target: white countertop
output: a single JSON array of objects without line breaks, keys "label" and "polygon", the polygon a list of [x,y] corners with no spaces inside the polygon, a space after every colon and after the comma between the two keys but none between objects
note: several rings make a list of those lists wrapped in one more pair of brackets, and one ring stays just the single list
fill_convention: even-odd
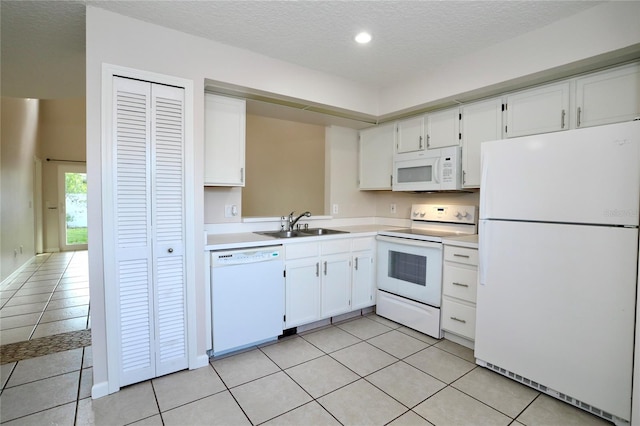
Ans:
[{"label": "white countertop", "polygon": [[353,237],[355,233],[358,236],[376,235],[379,231],[391,229],[400,227],[385,225],[370,224],[372,225],[362,225],[335,227],[327,227],[327,228],[348,232],[344,234],[334,234],[330,235],[280,239],[258,234],[253,232],[235,233],[207,234],[207,239],[205,247],[205,251],[216,250],[225,250],[238,248],[257,247],[273,245],[279,245],[285,242],[300,242],[304,241],[309,242],[321,239],[334,238],[344,238]]},{"label": "white countertop", "polygon": [[468,235],[452,237],[447,237],[442,239],[443,244],[464,247],[478,249],[478,234],[471,234],[473,235]]}]

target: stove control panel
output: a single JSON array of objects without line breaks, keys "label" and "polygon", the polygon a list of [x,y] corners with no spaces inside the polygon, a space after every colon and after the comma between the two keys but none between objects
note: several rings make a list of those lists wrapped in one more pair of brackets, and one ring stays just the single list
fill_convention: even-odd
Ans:
[{"label": "stove control panel", "polygon": [[453,205],[417,204],[413,204],[411,211],[411,219],[415,221],[430,221],[453,223],[476,224],[477,220],[477,206]]}]

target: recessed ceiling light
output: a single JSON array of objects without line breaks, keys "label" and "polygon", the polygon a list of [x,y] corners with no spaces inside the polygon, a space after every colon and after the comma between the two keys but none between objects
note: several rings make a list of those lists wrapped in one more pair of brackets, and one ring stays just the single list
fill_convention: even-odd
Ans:
[{"label": "recessed ceiling light", "polygon": [[355,41],[361,44],[365,44],[370,42],[372,38],[370,34],[366,32],[361,32],[355,36]]}]

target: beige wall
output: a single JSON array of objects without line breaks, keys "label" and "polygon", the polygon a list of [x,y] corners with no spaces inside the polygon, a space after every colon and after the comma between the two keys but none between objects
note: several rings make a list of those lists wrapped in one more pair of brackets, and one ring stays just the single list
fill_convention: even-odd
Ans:
[{"label": "beige wall", "polygon": [[301,123],[254,115],[247,115],[246,124],[246,184],[242,191],[242,213],[243,217],[268,216],[281,216],[293,211],[300,212],[309,211],[314,215],[324,215],[324,175],[325,159],[324,155],[325,137],[323,126]]},{"label": "beige wall", "polygon": [[[86,141],[85,137],[86,127],[85,98],[73,99],[41,100],[38,127],[38,138],[39,152],[42,159],[42,178],[43,203],[44,247],[45,251],[56,251],[60,249],[59,242],[59,216],[63,211],[61,204],[65,201],[58,195],[58,170],[61,165],[85,165],[86,157]],[[47,158],[58,160],[77,161],[72,163],[55,161],[46,161]],[[55,210],[47,208],[49,206],[57,206]]]},{"label": "beige wall", "polygon": [[37,153],[38,100],[31,99],[2,98],[1,110],[1,133],[0,202],[1,206],[0,227],[0,282],[35,255],[35,241],[33,197],[34,185],[34,158]]}]

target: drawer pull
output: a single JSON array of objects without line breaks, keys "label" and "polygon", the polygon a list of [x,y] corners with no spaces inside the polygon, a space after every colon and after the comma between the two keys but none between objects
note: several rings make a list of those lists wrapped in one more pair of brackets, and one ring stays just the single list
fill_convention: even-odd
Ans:
[{"label": "drawer pull", "polygon": [[455,282],[452,282],[453,285],[464,287],[469,287],[469,285],[467,284]]},{"label": "drawer pull", "polygon": [[471,256],[467,255],[466,255],[454,253],[454,255],[452,256],[456,257],[467,258],[467,259]]},{"label": "drawer pull", "polygon": [[463,323],[464,324],[466,324],[466,320],[461,319],[454,317],[450,317],[452,320]]}]

